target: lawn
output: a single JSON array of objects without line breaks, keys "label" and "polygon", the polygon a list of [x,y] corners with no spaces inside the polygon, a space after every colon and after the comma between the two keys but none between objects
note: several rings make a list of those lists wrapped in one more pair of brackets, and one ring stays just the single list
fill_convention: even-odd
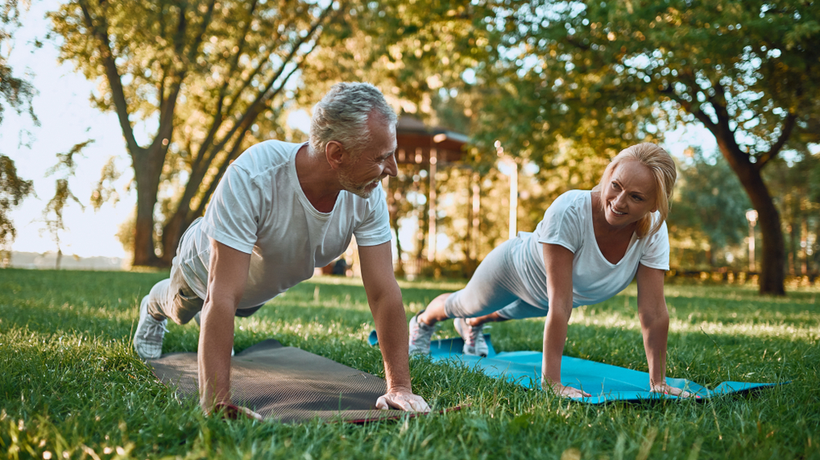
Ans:
[{"label": "lawn", "polygon": [[[436,364],[422,358],[411,361],[414,389],[436,408],[468,406],[459,411],[359,426],[316,421],[297,425],[206,419],[193,403],[176,399],[172,390],[161,385],[132,350],[131,339],[138,315],[137,302],[164,273],[37,271],[5,269],[0,270],[0,456],[15,458],[298,458],[311,459],[336,458],[484,458],[637,459],[657,458],[820,459],[820,310],[817,289],[792,290],[786,298],[760,298],[752,287],[675,285],[666,288],[671,319],[667,373],[712,387],[725,380],[791,383],[750,395],[695,401],[668,401],[650,405],[620,403],[595,406],[565,400],[542,391],[529,391],[458,367]],[[320,278],[303,283],[273,301],[251,318],[237,319],[236,346],[237,352],[269,337],[383,377],[380,353],[364,341],[373,325],[359,279]],[[636,314],[635,287],[604,303],[575,309],[564,354],[646,371],[646,365]],[[489,331],[498,351],[540,350],[543,325],[538,319],[497,324]],[[439,293],[459,288],[460,282],[401,282],[408,318]],[[193,323],[186,326],[169,325],[163,352],[196,350],[198,329]],[[447,323],[440,334],[454,337],[452,326]]]}]

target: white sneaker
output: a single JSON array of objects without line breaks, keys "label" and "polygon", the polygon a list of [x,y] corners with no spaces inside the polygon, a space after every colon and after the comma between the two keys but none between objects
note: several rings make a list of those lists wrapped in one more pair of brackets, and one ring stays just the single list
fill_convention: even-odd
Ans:
[{"label": "white sneaker", "polygon": [[[194,319],[196,323],[200,328],[201,326],[201,310],[195,314]],[[232,346],[231,352],[231,356],[234,356],[235,354],[234,348]]]},{"label": "white sneaker", "polygon": [[416,354],[427,355],[430,353],[430,345],[432,336],[436,329],[435,325],[430,326],[418,320],[418,315],[422,313],[423,311],[411,318],[409,325],[409,354],[412,355]]},{"label": "white sneaker", "polygon": [[160,357],[162,353],[162,345],[164,334],[167,330],[165,326],[167,323],[167,319],[160,321],[157,320],[148,313],[147,306],[148,297],[146,296],[141,300],[140,309],[139,322],[135,334],[133,342],[136,351],[140,358],[145,359],[155,359]]},{"label": "white sneaker", "polygon": [[473,327],[467,324],[463,318],[456,318],[453,325],[464,341],[463,354],[468,355],[474,355],[484,357],[488,356],[488,347],[482,330],[484,326]]}]

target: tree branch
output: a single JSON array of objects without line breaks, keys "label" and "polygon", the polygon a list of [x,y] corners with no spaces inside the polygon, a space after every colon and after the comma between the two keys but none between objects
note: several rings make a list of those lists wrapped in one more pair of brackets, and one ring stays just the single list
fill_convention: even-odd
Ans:
[{"label": "tree branch", "polygon": [[[246,121],[253,112],[253,108],[271,97],[266,95],[285,70],[287,64],[291,62],[298,53],[301,46],[310,39],[319,28],[332,10],[332,3],[323,12],[313,25],[309,31],[294,44],[289,54],[283,61],[278,71],[270,77],[264,88],[258,92],[254,100],[242,116],[217,144],[212,147],[209,158],[207,162],[209,164],[215,156],[217,152],[221,151],[237,131]],[[307,56],[316,47],[314,46],[303,56]],[[295,68],[301,67],[303,60]]]},{"label": "tree branch", "polygon": [[784,122],[781,133],[778,139],[767,152],[760,156],[756,160],[755,167],[759,172],[769,161],[777,156],[788,140],[796,124],[797,115],[789,113]]},{"label": "tree branch", "polygon": [[691,101],[687,101],[675,92],[671,85],[666,85],[666,87],[661,90],[661,93],[666,95],[679,104],[688,112],[692,114],[699,121],[711,132],[714,134],[717,127],[707,115],[699,108],[695,109]]},{"label": "tree branch", "polygon": [[137,144],[129,118],[128,107],[120,75],[115,62],[108,38],[108,29],[106,20],[102,17],[99,24],[95,23],[86,0],[79,0],[78,3],[83,13],[83,18],[86,26],[92,33],[97,42],[105,70],[106,78],[109,84],[118,119],[131,156],[138,156],[144,153],[144,149]]},{"label": "tree branch", "polygon": [[254,107],[253,104],[247,113],[253,115],[243,118],[243,127],[240,134],[235,141],[229,153],[215,175],[201,201],[195,214],[193,215],[201,215],[204,211],[205,206],[225,172],[230,164],[241,152],[242,141],[250,126],[262,110],[262,105],[274,99],[277,94],[284,88],[285,84],[296,71],[301,68],[301,65],[310,53],[315,49],[317,44],[315,42],[313,47],[306,53],[302,57],[300,64],[295,66],[288,74],[274,92],[269,94]]},{"label": "tree branch", "polygon": [[195,57],[198,53],[200,47],[204,41],[205,33],[213,18],[213,12],[216,4],[216,0],[212,0],[208,5],[207,11],[203,19],[201,25],[200,30],[188,51],[186,62],[189,64],[195,60]]},{"label": "tree branch", "polygon": [[[202,142],[192,165],[192,174],[196,174],[199,168],[208,145],[211,145],[216,134],[224,119],[223,114],[224,101],[230,81],[227,77],[220,88],[217,107],[213,116],[211,126],[205,138]],[[258,2],[254,0],[250,6],[248,14],[249,18],[237,44],[238,50],[234,55],[227,75],[232,75],[238,68],[240,57],[247,42],[246,38],[251,26],[252,22],[251,18]],[[231,106],[232,108],[237,98],[235,97],[232,102]],[[249,82],[251,77],[246,82],[246,86]],[[268,58],[262,61],[264,63]]]}]

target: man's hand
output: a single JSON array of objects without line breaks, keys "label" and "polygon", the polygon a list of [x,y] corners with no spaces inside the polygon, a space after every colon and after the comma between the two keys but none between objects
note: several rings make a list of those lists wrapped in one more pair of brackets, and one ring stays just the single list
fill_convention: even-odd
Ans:
[{"label": "man's hand", "polygon": [[578,389],[569,386],[565,386],[559,383],[553,383],[548,385],[548,388],[545,384],[545,389],[549,388],[556,394],[563,397],[575,398],[590,397],[590,394]]},{"label": "man's hand", "polygon": [[392,390],[378,398],[376,404],[376,408],[382,410],[387,410],[391,408],[399,409],[404,411],[413,412],[430,412],[430,408],[424,399],[408,390]]},{"label": "man's hand", "polygon": [[656,384],[651,384],[650,392],[655,393],[659,393],[671,395],[686,398],[693,396],[693,394],[687,391],[677,388],[670,386],[666,383]]}]

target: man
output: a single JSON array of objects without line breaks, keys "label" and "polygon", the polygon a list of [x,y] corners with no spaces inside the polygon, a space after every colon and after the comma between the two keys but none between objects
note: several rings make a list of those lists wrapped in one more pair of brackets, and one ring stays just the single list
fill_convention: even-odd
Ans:
[{"label": "man", "polygon": [[357,237],[363,282],[380,341],[388,392],[377,400],[376,408],[393,407],[409,411],[430,411],[426,402],[411,392],[409,373],[406,320],[400,291],[393,274],[388,215],[381,179],[398,174],[395,159],[397,118],[378,89],[367,83],[339,83],[314,107],[309,143],[299,145],[270,140],[253,146],[236,159],[221,180],[203,218],[194,222],[182,237],[172,267],[170,279],[159,282],[141,302],[140,319],[134,339],[135,348],[142,359],[159,358],[167,318],[184,325],[201,310],[201,326],[198,355],[200,402],[206,414],[221,406],[260,419],[251,409],[233,407],[230,400],[230,370],[235,316],[249,316],[265,302],[312,275],[315,267],[325,266],[345,251],[353,234]]}]

